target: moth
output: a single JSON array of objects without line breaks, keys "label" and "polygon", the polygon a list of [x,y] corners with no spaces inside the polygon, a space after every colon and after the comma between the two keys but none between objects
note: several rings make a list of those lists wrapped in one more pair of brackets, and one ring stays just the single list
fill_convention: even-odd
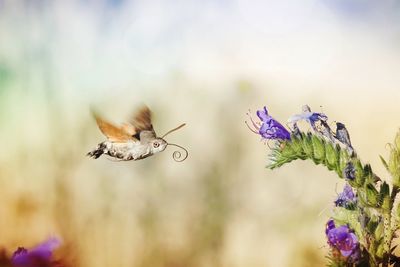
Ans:
[{"label": "moth", "polygon": [[150,110],[147,106],[142,106],[136,113],[130,121],[129,123],[125,123],[121,126],[117,126],[101,118],[97,113],[93,112],[94,117],[100,130],[107,138],[107,140],[99,143],[95,149],[87,153],[87,156],[97,159],[104,154],[117,159],[117,161],[121,161],[140,160],[151,156],[157,153],[164,151],[167,147],[169,145],[178,147],[184,151],[184,155],[179,151],[173,151],[173,159],[179,162],[184,161],[188,155],[188,151],[184,148],[176,144],[168,143],[164,138],[165,136],[185,126],[185,123],[169,131],[161,137],[157,136],[152,124],[152,114]]}]

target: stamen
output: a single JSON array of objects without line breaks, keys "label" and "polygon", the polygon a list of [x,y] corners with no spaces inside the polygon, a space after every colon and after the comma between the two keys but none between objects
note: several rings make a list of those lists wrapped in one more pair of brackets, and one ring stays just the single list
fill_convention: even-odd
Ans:
[{"label": "stamen", "polygon": [[251,128],[249,125],[247,121],[245,121],[245,123],[249,129],[250,130],[254,133],[259,134],[258,132],[252,129]]},{"label": "stamen", "polygon": [[256,121],[255,123],[251,116],[250,115],[249,117],[254,127],[258,130],[260,129],[260,125],[262,124],[258,125],[256,123]]}]

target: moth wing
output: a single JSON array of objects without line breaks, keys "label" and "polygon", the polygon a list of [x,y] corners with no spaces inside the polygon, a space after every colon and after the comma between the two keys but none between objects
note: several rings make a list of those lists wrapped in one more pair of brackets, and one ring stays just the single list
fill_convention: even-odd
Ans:
[{"label": "moth wing", "polygon": [[135,134],[137,134],[141,132],[142,131],[149,131],[154,132],[154,131],[152,123],[152,115],[150,110],[147,106],[143,105],[135,114],[130,122],[133,126],[135,130]]},{"label": "moth wing", "polygon": [[140,141],[143,142],[150,142],[150,141],[155,139],[156,137],[155,133],[153,132],[155,131],[147,131],[145,130],[140,132]]},{"label": "moth wing", "polygon": [[131,141],[136,139],[131,135],[122,127],[121,128],[116,126],[111,123],[110,123],[98,116],[98,115],[94,114],[95,119],[98,126],[102,133],[106,136],[109,141],[116,142],[126,142]]},{"label": "moth wing", "polygon": [[123,123],[121,129],[122,127],[123,132],[124,131],[131,136],[134,136],[136,134],[136,130],[134,126],[132,124],[128,123]]}]

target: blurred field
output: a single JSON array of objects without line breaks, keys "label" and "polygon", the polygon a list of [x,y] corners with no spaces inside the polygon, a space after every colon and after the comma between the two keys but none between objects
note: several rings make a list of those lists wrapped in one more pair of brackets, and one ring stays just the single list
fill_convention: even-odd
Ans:
[{"label": "blurred field", "polygon": [[[0,0],[0,216],[0,245],[11,251],[19,245],[31,246],[51,235],[61,236],[65,246],[57,253],[76,266],[116,266],[161,267],[324,266],[326,249],[324,231],[330,206],[343,184],[332,173],[309,162],[296,162],[276,171],[265,170],[268,148],[244,126],[247,108],[254,110],[266,105],[276,118],[283,122],[292,114],[300,112],[302,104],[309,104],[315,111],[323,110],[332,120],[344,122],[350,131],[354,146],[365,162],[370,162],[379,175],[386,176],[377,155],[386,155],[385,144],[392,140],[399,126],[400,70],[398,5],[396,1],[294,1],[205,1],[201,3],[194,1],[10,1]],[[91,160],[84,155],[104,139],[90,115],[90,107],[95,106],[108,119],[122,123],[142,101],[153,109],[155,129],[159,135],[185,121],[186,127],[168,137],[169,141],[188,147],[190,157],[183,163],[173,162],[171,148],[156,156],[137,162],[113,162],[103,158]]]}]

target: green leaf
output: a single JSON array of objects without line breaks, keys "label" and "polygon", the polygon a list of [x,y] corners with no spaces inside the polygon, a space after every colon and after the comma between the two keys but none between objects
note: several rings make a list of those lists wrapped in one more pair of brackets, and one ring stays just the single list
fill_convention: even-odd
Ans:
[{"label": "green leaf", "polygon": [[397,150],[400,151],[400,131],[398,131],[395,137],[394,143],[395,145]]},{"label": "green leaf", "polygon": [[373,207],[377,207],[379,196],[379,194],[377,190],[373,184],[369,183],[365,186],[366,198],[367,204]]},{"label": "green leaf", "polygon": [[359,159],[355,159],[353,162],[353,163],[355,170],[355,182],[358,188],[364,185],[368,175],[369,175],[369,171],[367,171],[371,168],[367,167],[370,165],[365,165],[367,166],[363,167],[361,162]]},{"label": "green leaf", "polygon": [[385,182],[381,184],[379,195],[379,203],[382,208],[386,211],[390,211],[391,207],[390,198],[390,190],[389,185]]},{"label": "green leaf", "polygon": [[313,135],[311,139],[313,148],[314,160],[315,160],[317,164],[323,162],[325,159],[325,142],[324,140],[319,138],[315,135]]},{"label": "green leaf", "polygon": [[311,135],[309,134],[307,134],[303,139],[303,149],[308,158],[313,159],[314,161],[313,147],[311,139]]},{"label": "green leaf", "polygon": [[390,153],[390,155],[388,165],[388,169],[390,173],[392,176],[393,181],[393,185],[400,186],[400,155],[398,150],[397,150],[392,146]]},{"label": "green leaf", "polygon": [[373,233],[374,235],[375,240],[379,241],[380,240],[383,238],[384,228],[383,223],[378,223],[377,222],[376,227]]},{"label": "green leaf", "polygon": [[337,151],[333,146],[331,143],[327,143],[325,147],[326,157],[326,164],[329,170],[334,170],[336,165],[337,166],[338,166],[338,162],[339,156]]},{"label": "green leaf", "polygon": [[389,171],[388,163],[386,161],[380,154],[379,156],[380,158],[382,163],[387,170]]},{"label": "green leaf", "polygon": [[382,258],[384,253],[384,247],[383,242],[380,242],[376,250],[376,255],[378,258]]},{"label": "green leaf", "polygon": [[[301,158],[305,159],[305,154],[303,150],[302,141],[303,140],[299,138],[293,135],[292,134],[291,140],[292,140],[291,142],[287,142],[287,144],[290,144],[293,150],[293,152]],[[304,154],[304,156],[301,155]]]},{"label": "green leaf", "polygon": [[280,151],[282,155],[282,157],[287,158],[292,158],[295,153],[295,152],[292,145],[290,144],[292,143],[288,143],[286,142],[281,144],[284,148],[280,150]]},{"label": "green leaf", "polygon": [[338,144],[336,147],[337,152],[338,150],[339,158],[339,164],[337,170],[338,175],[342,178],[343,178],[343,172],[346,166],[346,165],[350,159],[350,158],[346,150],[343,149],[342,150]]}]

